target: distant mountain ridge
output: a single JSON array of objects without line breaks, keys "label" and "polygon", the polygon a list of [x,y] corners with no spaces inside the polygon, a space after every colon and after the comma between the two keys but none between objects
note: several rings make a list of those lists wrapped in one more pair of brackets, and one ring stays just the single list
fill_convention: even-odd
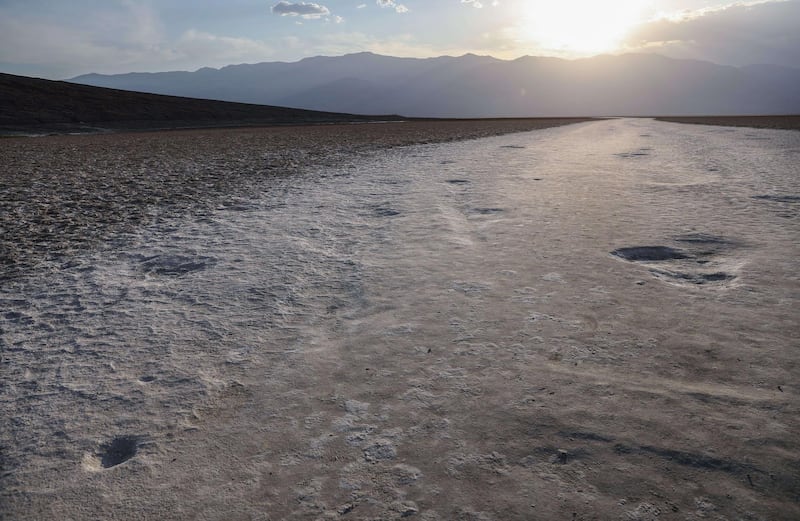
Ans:
[{"label": "distant mountain ridge", "polygon": [[74,83],[153,93],[359,114],[398,114],[414,117],[505,117],[556,116],[798,114],[800,110],[800,70],[770,65],[740,67],[722,66],[707,62],[673,59],[651,54],[608,55],[576,60],[528,56],[510,61],[469,54],[463,56],[420,59],[384,56],[371,53],[359,53],[335,57],[313,57],[290,63],[272,62],[226,66],[220,69],[204,68],[194,72],[135,73],[115,75],[88,74],[68,80]]}]

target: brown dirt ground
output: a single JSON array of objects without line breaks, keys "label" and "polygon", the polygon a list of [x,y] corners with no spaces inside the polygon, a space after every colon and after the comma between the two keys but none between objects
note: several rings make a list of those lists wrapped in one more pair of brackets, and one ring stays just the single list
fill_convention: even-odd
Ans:
[{"label": "brown dirt ground", "polygon": [[800,130],[800,115],[786,115],[784,116],[712,116],[690,117],[660,117],[655,119],[662,121],[692,124],[762,128],[794,130]]}]

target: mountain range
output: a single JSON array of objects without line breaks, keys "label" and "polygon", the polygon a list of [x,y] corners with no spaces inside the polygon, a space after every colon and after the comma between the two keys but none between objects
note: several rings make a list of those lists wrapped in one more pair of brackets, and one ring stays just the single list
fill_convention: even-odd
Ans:
[{"label": "mountain range", "polygon": [[469,54],[458,57],[447,56],[423,59],[390,57],[369,53],[358,53],[335,57],[315,57],[289,63],[284,62],[232,65],[217,69],[205,68],[192,72],[133,73],[113,75],[88,74],[67,80],[75,83],[160,94],[358,114],[399,114],[412,117],[459,117],[609,116],[779,114],[800,114],[800,70],[772,65],[726,66],[700,61],[672,59],[653,54],[608,55],[576,60],[528,56],[509,61]]}]

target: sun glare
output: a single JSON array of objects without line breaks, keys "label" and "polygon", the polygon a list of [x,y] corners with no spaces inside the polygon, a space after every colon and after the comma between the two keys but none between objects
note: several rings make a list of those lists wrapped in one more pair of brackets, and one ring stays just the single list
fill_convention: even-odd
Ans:
[{"label": "sun glare", "polygon": [[640,20],[648,2],[639,0],[617,0],[610,2],[599,0],[537,0],[529,2],[524,21],[523,37],[543,50],[555,51],[566,54],[595,54],[616,50],[628,31]]}]

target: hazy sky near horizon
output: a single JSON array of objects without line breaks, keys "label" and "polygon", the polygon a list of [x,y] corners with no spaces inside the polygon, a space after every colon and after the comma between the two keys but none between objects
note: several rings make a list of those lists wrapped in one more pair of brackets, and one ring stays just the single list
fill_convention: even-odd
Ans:
[{"label": "hazy sky near horizon", "polygon": [[398,56],[425,57],[472,52],[510,59],[529,54],[573,58],[620,52],[657,52],[668,56],[706,60],[727,65],[769,63],[800,68],[800,0],[733,1],[729,0],[487,0],[320,0],[316,2],[255,0],[0,0],[0,72],[60,79],[91,72],[114,73],[137,71],[192,70],[205,66],[218,67],[229,64],[296,60],[313,55],[335,55],[365,51]]}]

